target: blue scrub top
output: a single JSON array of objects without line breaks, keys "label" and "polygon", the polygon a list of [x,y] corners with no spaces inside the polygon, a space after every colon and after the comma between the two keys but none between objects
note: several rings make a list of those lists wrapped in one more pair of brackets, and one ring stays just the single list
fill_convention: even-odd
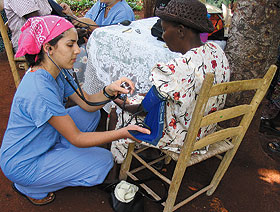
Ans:
[{"label": "blue scrub top", "polygon": [[[27,184],[36,178],[37,161],[41,157],[54,146],[60,135],[57,130],[50,125],[47,121],[53,116],[63,116],[67,115],[65,107],[65,98],[73,94],[74,91],[64,78],[61,72],[55,80],[50,73],[43,69],[39,69],[35,71],[28,71],[23,78],[17,90],[12,103],[10,115],[7,128],[3,138],[2,145],[0,151],[0,164],[4,173],[10,180],[19,182],[23,180],[25,181],[21,183]],[[65,72],[68,77],[74,86],[77,88],[77,85],[69,74]],[[27,179],[21,179],[24,175],[30,177]]]},{"label": "blue scrub top", "polygon": [[86,13],[85,17],[91,19],[96,22],[96,24],[100,26],[103,25],[109,25],[119,23],[125,20],[134,21],[135,17],[133,11],[130,6],[129,6],[125,0],[118,2],[110,9],[106,18],[104,18],[105,10],[105,8],[101,6],[101,5],[100,1],[96,2],[94,6]]}]

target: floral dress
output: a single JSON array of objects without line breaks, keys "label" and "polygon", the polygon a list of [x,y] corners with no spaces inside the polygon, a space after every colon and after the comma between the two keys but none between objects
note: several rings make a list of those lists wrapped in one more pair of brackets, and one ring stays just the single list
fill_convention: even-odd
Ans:
[{"label": "floral dress", "polygon": [[[190,122],[195,105],[197,96],[201,88],[206,73],[209,72],[214,73],[214,84],[229,81],[230,75],[229,63],[222,49],[216,44],[212,42],[207,42],[207,43],[197,48],[193,48],[179,58],[174,59],[166,64],[159,63],[152,69],[150,79],[152,83],[156,86],[159,92],[167,98],[165,124],[162,137],[155,148],[168,149],[175,152],[180,152],[185,137],[189,127]],[[116,162],[121,163],[126,156],[127,144],[131,139],[121,139],[112,143],[111,150]],[[205,115],[224,107],[226,95],[221,95],[219,96],[210,98],[206,107]],[[216,125],[214,124],[201,128],[197,136],[198,139],[203,137],[208,134],[215,131]],[[208,149],[205,149],[194,152],[202,154],[205,153]],[[124,119],[128,119],[130,115],[126,113]],[[120,126],[118,122],[117,127]]]}]

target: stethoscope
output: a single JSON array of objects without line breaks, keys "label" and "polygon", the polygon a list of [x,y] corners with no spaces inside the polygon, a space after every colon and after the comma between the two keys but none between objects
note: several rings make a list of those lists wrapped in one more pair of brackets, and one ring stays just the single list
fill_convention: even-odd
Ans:
[{"label": "stethoscope", "polygon": [[97,19],[102,11],[106,9],[106,8],[114,3],[115,3],[116,0],[112,2],[108,4],[107,4],[103,2],[100,2],[100,7],[98,12],[94,20],[95,23]]},{"label": "stethoscope", "polygon": [[[65,79],[79,97],[87,104],[91,106],[99,106],[104,105],[110,102],[112,100],[108,100],[99,102],[91,102],[85,99],[83,92],[79,84],[78,78],[77,77],[76,72],[73,71],[73,76],[71,74],[67,69],[61,69],[54,61],[50,56],[49,52],[48,50],[47,55],[48,57],[51,61],[58,69],[61,72]],[[151,128],[144,123],[145,122],[139,121],[137,120],[137,116],[142,113],[144,112],[144,111],[140,104],[136,112],[137,113],[132,114],[129,120],[125,123],[124,118],[124,110],[122,110],[122,114],[121,119],[122,117],[122,123],[120,127],[121,128],[129,125],[134,117],[136,122],[135,124],[141,126],[141,127],[145,127],[148,129],[150,129]],[[118,94],[116,98],[119,98],[123,100],[123,108],[125,108],[126,101],[127,99],[127,95],[125,94]],[[64,71],[66,71],[69,75],[73,77],[77,85],[79,90],[79,93],[73,84],[71,82],[67,75]],[[130,87],[126,87],[125,84],[121,85],[121,86],[127,89],[131,88]]]},{"label": "stethoscope", "polygon": [[105,10],[108,5],[106,3],[102,2],[100,2],[100,7],[98,12],[94,20],[95,23],[97,19],[102,11]]},{"label": "stethoscope", "polygon": [[[89,27],[90,26],[102,27],[106,26],[117,25],[121,24],[122,25],[127,26],[131,24],[131,21],[127,20],[121,21],[123,22],[118,23],[103,25],[89,24],[79,20],[79,19],[76,18],[71,16],[63,15],[65,17],[70,20],[71,19],[76,20],[76,21],[86,25]],[[94,20],[95,23],[97,19],[103,10],[104,10],[109,6],[115,3],[115,1],[118,1],[116,0],[114,1],[109,4],[103,3],[105,2],[100,2],[100,7],[98,12]]]},{"label": "stethoscope", "polygon": [[[76,73],[73,70],[73,76],[71,74],[68,70],[64,69],[62,70],[54,61],[50,56],[48,50],[47,55],[48,57],[51,61],[58,69],[62,74],[65,79],[75,92],[85,103],[91,106],[99,106],[104,105],[110,102],[112,100],[108,100],[99,102],[91,102],[87,100],[86,99],[80,86]],[[78,93],[78,91],[75,87],[71,82],[67,75],[64,71],[66,71],[69,75],[73,77],[78,87],[79,91]]]}]

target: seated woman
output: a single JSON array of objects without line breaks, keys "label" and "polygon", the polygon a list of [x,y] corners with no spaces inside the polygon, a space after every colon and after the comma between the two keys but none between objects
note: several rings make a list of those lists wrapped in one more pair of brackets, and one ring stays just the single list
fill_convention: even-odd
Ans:
[{"label": "seated woman", "polygon": [[[120,86],[123,82],[127,82],[134,91],[134,84],[128,78],[122,78],[105,87],[101,92],[90,95],[82,90],[77,91],[77,85],[66,70],[72,68],[77,56],[80,52],[77,42],[78,37],[76,30],[72,24],[64,18],[52,15],[48,16],[30,18],[21,29],[22,33],[19,39],[19,46],[16,57],[25,56],[31,67],[24,76],[14,96],[7,128],[2,143],[0,151],[0,162],[1,168],[6,177],[12,181],[14,190],[25,197],[35,205],[42,205],[52,202],[55,197],[53,192],[68,186],[93,186],[102,183],[113,165],[112,154],[107,150],[96,146],[122,138],[133,138],[127,130],[138,130],[144,133],[149,133],[149,131],[138,126],[131,125],[119,130],[100,132],[94,132],[100,120],[100,109],[118,93],[128,93],[128,91]],[[78,105],[65,110],[65,100],[68,97]]]},{"label": "seated woman", "polygon": [[[73,13],[68,5],[64,3],[61,4],[64,13],[74,18],[73,22],[75,26],[81,27],[85,27],[89,28],[90,33],[91,32],[100,26],[104,26],[109,25],[120,23],[124,21],[134,21],[135,17],[133,11],[130,7],[125,0],[98,0],[94,5],[86,14],[84,17],[80,18],[76,17]],[[87,55],[85,45],[81,46],[81,54],[78,56],[77,61],[74,65],[74,71],[77,73],[78,79],[82,84],[84,81],[84,72],[86,68],[87,59]]]},{"label": "seated woman", "polygon": [[[197,0],[171,0],[165,8],[160,8],[156,10],[156,15],[162,19],[163,39],[171,51],[182,53],[182,56],[174,59],[165,64],[160,62],[152,69],[150,79],[153,84],[161,95],[167,98],[163,131],[161,138],[155,147],[179,152],[187,132],[195,105],[197,96],[201,87],[206,73],[210,72],[215,74],[214,84],[229,81],[230,75],[229,63],[222,49],[216,44],[212,42],[202,43],[200,39],[200,33],[209,32],[213,31],[214,27],[207,17],[207,11],[205,5]],[[115,159],[119,163],[121,164],[126,155],[128,139],[120,139],[117,141],[112,142],[111,151]],[[210,113],[224,107],[226,95],[211,98],[207,105],[205,113]],[[215,130],[215,125],[203,127],[197,137],[200,138]],[[128,120],[131,115],[124,113],[124,121]],[[117,127],[121,126],[122,119],[119,116]],[[207,150],[202,151],[196,151],[201,154]]]}]

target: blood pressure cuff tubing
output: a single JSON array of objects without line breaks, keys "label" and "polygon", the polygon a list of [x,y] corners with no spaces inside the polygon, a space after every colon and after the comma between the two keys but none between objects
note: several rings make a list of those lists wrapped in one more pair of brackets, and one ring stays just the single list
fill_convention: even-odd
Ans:
[{"label": "blood pressure cuff tubing", "polygon": [[142,109],[147,113],[144,120],[145,125],[146,125],[150,128],[151,134],[147,134],[141,133],[137,131],[130,131],[130,134],[136,138],[137,139],[151,144],[155,146],[156,146],[158,142],[162,136],[164,124],[165,108],[166,100],[158,91],[155,86],[152,86],[152,87],[148,92],[143,100],[141,104]]}]

